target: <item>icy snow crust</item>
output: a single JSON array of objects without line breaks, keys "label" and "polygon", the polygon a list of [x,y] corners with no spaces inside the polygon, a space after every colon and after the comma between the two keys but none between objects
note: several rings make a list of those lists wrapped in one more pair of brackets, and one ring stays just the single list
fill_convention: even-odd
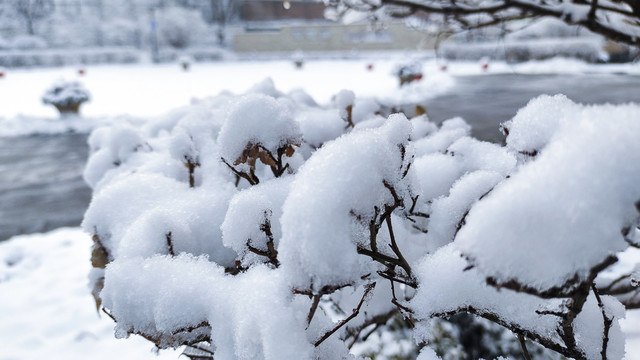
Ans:
[{"label": "icy snow crust", "polygon": [[[90,138],[91,155],[84,174],[95,193],[82,225],[94,238],[93,284],[99,291],[103,274],[102,305],[117,320],[116,335],[142,334],[163,348],[209,341],[217,359],[338,359],[351,357],[346,339],[376,318],[393,315],[398,308],[391,301],[395,296],[417,322],[416,339],[425,337],[427,319],[467,310],[532,334],[562,348],[559,316],[579,284],[593,280],[593,270],[627,247],[620,230],[637,225],[640,176],[640,106],[586,106],[574,103],[561,96],[536,98],[503,127],[508,134],[506,147],[470,139],[470,126],[459,117],[437,126],[425,114],[409,119],[403,114],[379,115],[380,104],[343,90],[328,106],[321,106],[302,90],[285,94],[267,79],[239,97],[225,92],[147,122],[121,124],[95,130]],[[612,319],[608,347],[609,359],[621,359],[624,344],[617,321],[625,315],[617,298],[602,296],[602,306],[592,293],[573,324],[578,349],[589,359],[597,359],[602,347],[603,311]],[[405,255],[394,270],[409,286],[395,285],[394,294],[383,274],[389,268],[372,258],[394,258],[398,249]],[[325,335],[362,304],[354,318],[330,337]],[[424,349],[419,358],[432,359],[435,353]]]}]

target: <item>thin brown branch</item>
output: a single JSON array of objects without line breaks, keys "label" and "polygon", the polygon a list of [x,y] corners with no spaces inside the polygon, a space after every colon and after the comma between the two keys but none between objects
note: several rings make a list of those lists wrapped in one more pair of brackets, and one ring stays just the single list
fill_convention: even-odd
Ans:
[{"label": "thin brown branch", "polygon": [[307,329],[309,325],[310,325],[318,306],[321,298],[323,294],[317,294],[313,296],[313,300],[309,313],[307,317]]},{"label": "thin brown branch", "polygon": [[517,336],[522,350],[523,356],[525,359],[526,360],[531,360],[531,357],[527,348],[526,344],[525,339],[522,333],[518,333]]},{"label": "thin brown branch", "polygon": [[607,316],[605,307],[602,301],[595,284],[592,284],[591,288],[595,296],[603,317],[603,334],[601,352],[602,360],[607,360],[607,350],[609,339],[609,334],[611,326],[613,322],[613,318],[608,316]]},{"label": "thin brown branch", "polygon": [[172,232],[169,232],[165,234],[168,249],[168,253],[172,256],[174,256],[176,255],[174,250],[172,238]]},{"label": "thin brown branch", "polygon": [[248,181],[250,185],[256,185],[259,183],[259,179],[257,178],[253,172],[253,170],[250,171],[250,174],[243,172],[238,171],[223,158],[221,158],[222,161],[235,175]]},{"label": "thin brown branch", "polygon": [[391,242],[390,246],[398,258],[400,262],[400,266],[404,269],[408,276],[411,277],[412,275],[412,270],[406,259],[404,257],[397,245],[394,234],[392,225],[391,216],[390,214],[387,214],[386,220],[390,237]]},{"label": "thin brown branch", "polygon": [[363,295],[357,306],[353,311],[351,315],[341,321],[333,328],[326,333],[318,340],[314,344],[315,347],[317,347],[343,326],[358,315],[361,308],[364,302],[368,296],[371,291],[372,291],[376,284],[375,282],[365,285],[365,290]]},{"label": "thin brown branch", "polygon": [[378,271],[377,273],[382,277],[389,280],[404,284],[415,289],[418,287],[417,282],[412,278],[403,278],[401,277],[397,274],[387,269],[387,271]]},{"label": "thin brown branch", "polygon": [[577,274],[560,285],[542,291],[513,279],[505,281],[499,281],[492,277],[488,277],[486,281],[488,285],[498,288],[504,288],[519,292],[525,293],[546,299],[559,298],[573,298],[577,293],[584,292],[585,283],[588,288],[598,274],[603,270],[618,261],[617,256],[610,255],[601,262],[593,267],[585,279],[581,279]]},{"label": "thin brown branch", "polygon": [[197,161],[195,162],[188,158],[184,164],[186,168],[187,167],[189,175],[189,182],[190,188],[194,188],[195,186],[195,180],[194,176],[195,168],[200,166],[200,165]]},{"label": "thin brown branch", "polygon": [[[390,280],[390,282],[392,293],[392,301],[391,299],[392,304],[396,306],[399,310],[405,320],[409,324],[411,328],[415,327],[415,325],[411,319],[412,315],[413,315],[413,311],[399,302],[396,296],[394,282],[393,280]],[[407,315],[404,314],[406,313]]]},{"label": "thin brown branch", "polygon": [[[631,31],[618,30],[604,24],[606,17],[600,20],[596,14],[597,9],[609,13],[615,13],[626,16],[630,19],[638,19],[637,13],[626,9],[600,5],[597,1],[585,2],[585,6],[589,6],[589,13],[585,18],[574,19],[569,16],[563,7],[556,7],[549,5],[544,2],[536,3],[530,1],[516,0],[501,1],[494,5],[488,6],[463,6],[452,0],[449,5],[432,5],[428,3],[411,0],[382,0],[380,5],[371,6],[365,10],[372,11],[384,5],[394,5],[409,9],[409,13],[415,13],[419,11],[430,14],[441,14],[446,17],[451,17],[463,26],[470,28],[475,28],[475,24],[466,22],[465,16],[477,14],[487,14],[495,19],[489,23],[495,23],[524,17],[543,16],[554,17],[572,25],[581,25],[612,40],[636,46],[640,43],[640,38]],[[507,10],[519,11],[526,14],[507,14]]]},{"label": "thin brown branch", "polygon": [[366,249],[367,248],[358,247],[357,250],[358,254],[365,255],[370,257],[374,260],[387,265],[389,264],[394,265],[401,266],[401,262],[400,260],[384,254]]},{"label": "thin brown branch", "polygon": [[458,313],[465,312],[476,315],[502,326],[516,334],[520,333],[548,349],[552,350],[570,358],[577,360],[587,360],[584,354],[580,351],[574,348],[566,347],[556,342],[546,334],[539,334],[526,330],[516,323],[513,323],[504,319],[497,314],[489,312],[485,310],[477,309],[471,305],[446,312],[433,314],[432,316],[446,319]]}]

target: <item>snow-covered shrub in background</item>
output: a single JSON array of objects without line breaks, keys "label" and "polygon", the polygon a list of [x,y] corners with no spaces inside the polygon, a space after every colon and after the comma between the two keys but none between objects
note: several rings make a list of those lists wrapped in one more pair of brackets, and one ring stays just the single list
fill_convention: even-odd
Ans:
[{"label": "snow-covered shrub in background", "polygon": [[[639,246],[640,176],[640,105],[582,106],[561,96],[537,98],[504,125],[506,147],[470,138],[470,126],[459,117],[437,126],[423,114],[408,120],[404,114],[382,114],[378,104],[342,90],[329,106],[320,106],[300,89],[284,95],[268,79],[242,95],[223,93],[140,125],[119,125],[95,130],[90,139],[91,154],[84,176],[95,193],[82,225],[94,238],[92,284],[96,303],[117,322],[116,337],[140,334],[160,347],[190,346],[188,353],[218,359],[347,359],[359,354],[393,355],[371,348],[367,341],[402,341],[396,354],[419,359],[514,356],[520,351],[542,358],[565,356],[577,359],[622,359],[625,347],[618,323],[626,308],[640,307],[637,270],[620,281],[598,276],[627,246]],[[480,329],[486,352],[473,352],[457,339],[470,328]]]},{"label": "snow-covered shrub in background", "polygon": [[53,105],[59,111],[61,115],[74,114],[79,114],[79,109],[81,104],[90,100],[90,94],[86,88],[78,81],[71,81],[59,80],[46,90],[42,97],[43,103]]},{"label": "snow-covered shrub in background", "polygon": [[46,40],[40,37],[32,35],[20,35],[13,38],[11,42],[11,48],[21,50],[39,49],[43,49],[48,46]]},{"label": "snow-covered shrub in background", "polygon": [[180,7],[169,7],[158,12],[158,29],[161,42],[175,48],[185,48],[192,44],[201,34],[205,32],[207,27],[201,15],[198,11],[185,9]]}]

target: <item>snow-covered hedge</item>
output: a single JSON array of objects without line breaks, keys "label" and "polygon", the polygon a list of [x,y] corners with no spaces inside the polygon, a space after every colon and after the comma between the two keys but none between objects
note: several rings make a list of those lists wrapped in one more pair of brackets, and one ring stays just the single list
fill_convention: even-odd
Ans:
[{"label": "snow-covered hedge", "polygon": [[442,45],[440,49],[440,55],[449,60],[465,60],[476,61],[486,57],[496,60],[501,60],[514,63],[535,60],[542,60],[557,57],[563,57],[580,59],[592,63],[606,61],[608,56],[603,49],[602,41],[597,38],[554,38],[538,40],[515,40],[495,41],[480,43],[447,43]]},{"label": "snow-covered hedge", "polygon": [[638,307],[637,273],[612,282],[597,275],[616,260],[616,254],[640,243],[638,225],[640,206],[640,105],[582,106],[562,96],[535,98],[502,128],[507,137],[505,147],[470,138],[470,126],[458,117],[437,125],[423,115],[408,119],[404,114],[381,114],[379,106],[348,91],[339,92],[330,106],[319,106],[302,89],[283,94],[267,79],[242,96],[224,92],[140,125],[120,124],[95,130],[88,141],[92,152],[84,174],[94,196],[82,225],[94,238],[92,283],[97,305],[116,320],[116,337],[140,334],[161,347],[191,346],[187,354],[223,359],[347,359],[354,344],[401,329],[406,343],[413,331],[413,358],[462,357],[459,343],[447,348],[440,340],[443,327],[431,319],[455,319],[461,312],[474,314],[514,332],[494,341],[503,342],[510,336],[525,349],[533,343],[574,359],[622,359],[625,344],[617,321],[625,315],[624,305]]},{"label": "snow-covered hedge", "polygon": [[96,48],[69,50],[70,49],[50,49],[28,50],[16,50],[0,51],[0,66],[12,68],[25,67],[49,67],[71,65],[75,64],[130,63],[135,63],[140,62],[142,52],[134,48],[118,47],[110,48]]},{"label": "snow-covered hedge", "polygon": [[70,114],[77,114],[81,104],[90,100],[90,94],[83,84],[77,81],[71,81],[59,80],[46,90],[42,97],[43,103],[53,105],[59,111],[61,115]]}]

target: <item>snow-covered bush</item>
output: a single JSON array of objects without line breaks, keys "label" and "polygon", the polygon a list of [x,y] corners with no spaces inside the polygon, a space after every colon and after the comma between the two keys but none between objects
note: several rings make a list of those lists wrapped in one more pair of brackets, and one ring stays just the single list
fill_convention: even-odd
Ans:
[{"label": "snow-covered bush", "polygon": [[158,12],[158,28],[161,41],[165,44],[175,48],[185,48],[191,45],[202,34],[206,31],[206,24],[198,11],[185,9],[180,7],[169,7]]},{"label": "snow-covered bush", "polygon": [[43,103],[53,105],[59,111],[61,115],[74,114],[79,114],[79,109],[81,104],[90,100],[90,95],[88,91],[80,82],[59,80],[43,93],[42,99]]},{"label": "snow-covered bush", "polygon": [[184,71],[188,71],[189,70],[191,65],[193,62],[193,58],[187,55],[182,55],[178,58],[178,62]]},{"label": "snow-covered bush", "polygon": [[31,49],[43,49],[47,47],[47,42],[42,38],[37,36],[31,35],[19,35],[12,39],[11,46],[14,49],[26,50]]},{"label": "snow-covered bush", "polygon": [[[119,125],[95,130],[89,139],[91,154],[84,176],[95,193],[82,225],[94,238],[92,284],[97,306],[116,321],[116,337],[140,334],[161,348],[188,345],[187,355],[220,359],[347,359],[366,354],[424,359],[517,356],[520,351],[537,358],[622,359],[625,344],[618,322],[628,307],[640,307],[637,268],[620,281],[598,276],[629,246],[639,247],[640,175],[640,105],[582,106],[562,96],[536,98],[501,128],[507,136],[505,147],[470,138],[470,126],[460,117],[435,125],[424,114],[408,120],[403,114],[381,114],[379,106],[348,91],[339,92],[330,106],[322,107],[300,89],[284,95],[268,79],[242,95],[223,93],[140,125]],[[483,348],[471,349],[464,337],[477,337]],[[395,340],[394,350],[375,347]]]},{"label": "snow-covered bush", "polygon": [[412,62],[410,63],[397,65],[393,71],[394,75],[398,78],[400,86],[422,79],[422,65],[418,62]]}]

